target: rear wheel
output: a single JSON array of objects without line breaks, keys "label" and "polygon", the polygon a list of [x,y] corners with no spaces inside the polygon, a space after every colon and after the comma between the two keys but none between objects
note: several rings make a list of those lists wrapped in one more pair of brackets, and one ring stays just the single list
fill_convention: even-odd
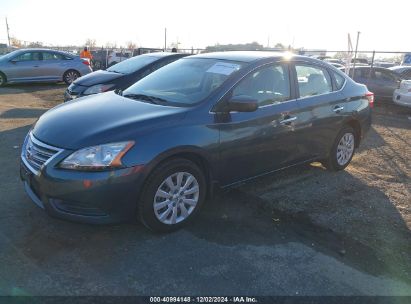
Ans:
[{"label": "rear wheel", "polygon": [[329,154],[328,158],[322,162],[324,166],[328,169],[332,171],[337,171],[345,169],[349,164],[352,158],[353,157],[357,139],[353,127],[345,126],[338,134],[333,145]]},{"label": "rear wheel", "polygon": [[79,76],[80,78],[80,73],[74,70],[69,70],[64,73],[63,78],[64,82],[69,85],[70,84],[75,81]]},{"label": "rear wheel", "polygon": [[148,179],[138,206],[140,219],[144,225],[154,231],[162,232],[171,231],[179,228],[191,220],[199,210],[205,199],[206,189],[206,181],[204,175],[198,166],[192,162],[185,159],[174,159],[159,166]]},{"label": "rear wheel", "polygon": [[7,81],[6,76],[4,74],[0,72],[0,87],[5,85]]}]

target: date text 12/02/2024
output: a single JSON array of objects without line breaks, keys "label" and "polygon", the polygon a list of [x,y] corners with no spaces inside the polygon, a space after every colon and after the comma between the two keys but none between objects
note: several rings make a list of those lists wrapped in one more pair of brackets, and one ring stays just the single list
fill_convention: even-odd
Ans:
[{"label": "date text 12/02/2024", "polygon": [[258,303],[257,299],[253,297],[233,296],[235,297],[203,297],[150,297],[150,303]]}]

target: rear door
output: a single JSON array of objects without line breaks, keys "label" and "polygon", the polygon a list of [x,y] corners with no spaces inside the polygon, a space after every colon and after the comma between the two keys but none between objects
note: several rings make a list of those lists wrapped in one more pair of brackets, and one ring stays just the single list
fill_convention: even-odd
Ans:
[{"label": "rear door", "polygon": [[301,132],[298,121],[299,111],[298,104],[290,80],[289,66],[285,63],[277,64],[272,63],[259,68],[251,72],[236,85],[227,95],[227,99],[236,96],[247,96],[258,101],[260,107],[254,112],[235,112],[216,114],[216,119],[220,132],[220,142],[221,172],[220,177],[223,184],[228,184],[284,167],[295,162],[300,157],[296,146]]},{"label": "rear door", "polygon": [[43,80],[60,80],[65,70],[64,66],[66,62],[61,54],[54,52],[42,52],[42,62],[40,68]]},{"label": "rear door", "polygon": [[342,125],[344,113],[347,111],[346,104],[346,99],[341,90],[344,83],[344,77],[335,73],[341,78],[339,86],[336,85],[334,75],[326,67],[312,63],[300,62],[295,62],[294,71],[297,80],[296,84],[299,104],[301,108],[301,112],[298,118],[303,135],[299,137],[298,148],[303,159],[308,159],[322,157],[328,153],[329,149]]}]

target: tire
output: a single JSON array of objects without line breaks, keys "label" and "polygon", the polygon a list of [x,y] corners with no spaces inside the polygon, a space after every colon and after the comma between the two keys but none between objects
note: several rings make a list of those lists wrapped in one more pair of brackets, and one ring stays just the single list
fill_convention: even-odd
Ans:
[{"label": "tire", "polygon": [[350,163],[355,152],[355,148],[357,140],[356,133],[352,127],[348,126],[344,126],[340,131],[337,136],[330,151],[328,158],[321,163],[329,170],[332,171],[339,171],[345,169]]},{"label": "tire", "polygon": [[67,70],[63,75],[63,81],[68,85],[69,85],[79,77],[80,77],[80,73],[78,71],[72,70]]},{"label": "tire", "polygon": [[1,72],[0,73],[0,87],[4,86],[7,82],[7,79],[5,75]]},{"label": "tire", "polygon": [[[150,176],[145,184],[144,189],[138,204],[138,215],[142,223],[148,228],[156,232],[169,232],[180,228],[194,218],[205,201],[207,184],[203,173],[199,167],[194,163],[185,159],[173,159],[158,166]],[[198,191],[195,190],[198,186]]]}]

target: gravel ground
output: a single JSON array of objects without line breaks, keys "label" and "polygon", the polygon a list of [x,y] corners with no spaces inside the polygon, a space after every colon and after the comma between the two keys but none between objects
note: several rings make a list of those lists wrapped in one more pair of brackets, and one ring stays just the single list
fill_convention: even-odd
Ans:
[{"label": "gravel ground", "polygon": [[82,225],[49,218],[26,198],[18,176],[20,145],[31,124],[49,108],[61,102],[64,89],[64,85],[25,85],[0,88],[0,225],[0,280],[0,294],[84,295],[103,294],[187,294],[318,295],[411,295],[411,118],[411,111],[391,105],[375,106],[372,128],[349,167],[344,172],[330,173],[317,163],[291,168],[220,193],[206,204],[199,218],[189,227],[169,235],[153,235],[138,224],[128,224],[105,226]]}]

